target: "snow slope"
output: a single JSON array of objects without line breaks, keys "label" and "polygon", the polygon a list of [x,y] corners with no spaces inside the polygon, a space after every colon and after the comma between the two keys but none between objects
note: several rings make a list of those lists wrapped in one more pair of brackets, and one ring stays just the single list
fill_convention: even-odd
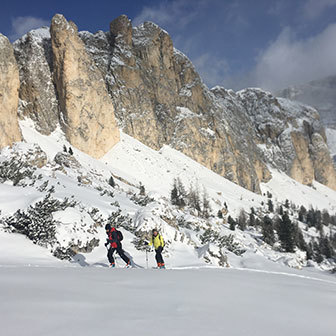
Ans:
[{"label": "snow slope", "polygon": [[[95,160],[74,148],[74,157],[80,164],[79,168],[61,170],[53,161],[56,154],[63,151],[63,145],[70,147],[63,134],[59,129],[49,136],[42,135],[35,130],[33,124],[29,119],[21,122],[22,133],[27,143],[14,149],[19,153],[31,144],[37,143],[47,155],[49,164],[35,172],[43,177],[33,185],[15,186],[8,182],[0,184],[0,209],[3,216],[11,215],[18,209],[24,209],[46,197],[48,187],[54,189],[53,197],[61,200],[67,197],[78,202],[77,206],[53,213],[53,218],[58,221],[57,228],[58,243],[65,248],[72,241],[80,246],[94,238],[99,240],[99,245],[90,253],[80,252],[75,259],[82,265],[106,264],[105,233],[103,227],[94,225],[98,219],[91,215],[92,209],[98,209],[103,221],[113,212],[122,211],[132,222],[125,232],[124,248],[136,264],[142,267],[146,265],[144,251],[139,251],[134,245],[136,231],[149,231],[156,226],[160,229],[167,243],[164,256],[169,267],[205,266],[209,264],[218,265],[221,252],[226,255],[228,265],[235,267],[272,269],[280,264],[300,268],[305,265],[304,253],[284,254],[273,250],[261,240],[261,233],[252,228],[243,232],[239,230],[233,231],[215,216],[205,220],[192,213],[186,214],[172,206],[169,201],[173,179],[179,177],[187,188],[190,185],[197,186],[201,192],[206,191],[209,196],[212,213],[216,215],[226,202],[230,216],[237,218],[241,209],[248,211],[251,207],[267,215],[267,196],[255,194],[225,179],[168,146],[164,146],[160,151],[153,150],[125,134],[121,132],[121,141],[107,154],[100,160]],[[327,209],[334,214],[336,210],[336,193],[322,185],[314,182],[313,188],[302,185],[279,172],[272,171],[273,178],[269,183],[261,185],[263,193],[272,192],[275,205],[282,204],[287,199],[297,206],[314,207],[322,210]],[[242,257],[225,248],[221,250],[211,242],[202,245],[200,234],[210,227],[221,235],[231,235],[237,244],[246,251]],[[140,181],[145,187],[148,195],[154,200],[143,207],[131,198],[139,192]],[[118,186],[112,189],[106,182],[112,173]],[[90,179],[88,184],[78,183],[78,175]],[[152,255],[149,259],[149,266],[154,266],[154,259]],[[184,226],[178,223],[181,218],[185,222]],[[308,231],[308,235],[315,236],[314,232]],[[6,157],[8,149],[1,154]]]}]

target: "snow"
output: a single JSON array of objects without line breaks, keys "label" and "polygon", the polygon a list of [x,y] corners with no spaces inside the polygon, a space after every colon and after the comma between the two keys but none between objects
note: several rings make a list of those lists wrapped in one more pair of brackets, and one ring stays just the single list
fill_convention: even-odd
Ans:
[{"label": "snow", "polygon": [[28,38],[28,34],[29,34],[32,39],[37,43],[41,43],[44,39],[51,39],[49,27],[45,26],[40,28],[31,30],[30,32],[26,34],[24,35],[14,42],[15,43],[20,40],[24,41]]},{"label": "snow", "polygon": [[132,335],[136,333],[142,335],[233,335],[318,335],[329,336],[334,335],[334,314],[336,307],[336,283],[330,279],[302,278],[293,275],[226,269],[145,270],[139,269],[134,270],[98,268],[46,268],[16,267],[14,268],[0,268],[0,318],[2,330],[6,330],[6,336],[12,336],[22,334],[29,335],[105,335],[111,333],[121,335]]},{"label": "snow", "polygon": [[[10,233],[0,231],[0,275],[9,267],[33,266],[38,267],[53,267],[57,266],[61,267],[66,267],[68,264],[57,259],[51,255],[49,251],[43,248],[32,243],[29,239],[24,236],[20,234]],[[0,286],[0,293],[4,288],[1,284]],[[3,297],[1,294],[0,296],[2,299]],[[0,319],[1,322],[1,316]]]},{"label": "snow", "polygon": [[262,183],[261,186],[262,192],[265,193],[268,191],[273,194],[273,199],[283,202],[287,199],[292,203],[298,206],[302,205],[308,209],[311,207],[321,209],[327,209],[333,213],[336,213],[336,192],[315,181],[313,183],[313,187],[303,185],[290,178],[285,174],[274,169],[269,168],[273,178],[267,183]]}]

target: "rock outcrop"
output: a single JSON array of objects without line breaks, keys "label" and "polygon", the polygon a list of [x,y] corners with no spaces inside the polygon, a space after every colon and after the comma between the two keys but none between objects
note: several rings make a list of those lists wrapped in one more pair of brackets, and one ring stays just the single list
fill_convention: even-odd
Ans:
[{"label": "rock outcrop", "polygon": [[7,38],[0,33],[0,149],[6,146],[14,144],[13,142],[21,141],[22,137],[18,123],[17,112],[19,99],[18,95],[20,83],[19,80],[19,73],[12,46]]},{"label": "rock outcrop", "polygon": [[326,138],[323,125],[321,124],[318,112],[314,108],[290,101],[286,99],[273,97],[273,95],[259,89],[247,89],[238,93],[242,100],[253,126],[255,142],[259,144],[259,148],[264,162],[285,172],[294,179],[304,184],[310,185],[314,179],[315,180],[335,190],[336,174],[326,143]]},{"label": "rock outcrop", "polygon": [[20,98],[19,113],[21,117],[29,117],[35,122],[36,128],[40,133],[48,135],[55,130],[59,122],[58,103],[56,89],[52,79],[53,67],[53,59],[49,29],[49,27],[45,27],[31,31],[18,40],[13,43],[16,58],[19,66],[20,78]]},{"label": "rock outcrop", "polygon": [[115,122],[113,105],[108,93],[101,73],[85,50],[85,46],[79,37],[76,25],[72,22],[68,22],[62,15],[57,14],[53,17],[50,28],[53,56],[54,81],[57,89],[62,126],[70,143],[77,148],[96,158],[100,158],[119,141],[119,132]]}]

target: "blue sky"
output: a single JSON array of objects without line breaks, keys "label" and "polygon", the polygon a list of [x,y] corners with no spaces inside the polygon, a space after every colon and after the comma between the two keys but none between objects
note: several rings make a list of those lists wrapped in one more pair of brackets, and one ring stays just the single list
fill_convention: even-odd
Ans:
[{"label": "blue sky", "polygon": [[59,0],[54,2],[32,1],[6,1],[0,12],[0,32],[14,40],[30,29],[49,24],[50,20],[55,13],[61,13],[69,20],[73,20],[80,30],[96,31],[101,30],[107,31],[111,20],[122,14],[128,14],[135,26],[145,21],[153,21],[169,32],[176,47],[185,53],[193,62],[206,84],[210,87],[218,84],[235,90],[250,86],[257,86],[273,90],[336,74],[336,0],[182,0],[102,1],[98,0],[84,1]]}]

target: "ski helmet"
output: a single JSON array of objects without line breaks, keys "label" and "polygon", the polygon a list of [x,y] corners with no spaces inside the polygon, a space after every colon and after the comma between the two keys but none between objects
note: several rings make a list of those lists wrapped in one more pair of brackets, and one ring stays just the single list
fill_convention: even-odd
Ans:
[{"label": "ski helmet", "polygon": [[105,227],[105,229],[106,231],[111,229],[111,225],[110,224],[106,224]]}]

